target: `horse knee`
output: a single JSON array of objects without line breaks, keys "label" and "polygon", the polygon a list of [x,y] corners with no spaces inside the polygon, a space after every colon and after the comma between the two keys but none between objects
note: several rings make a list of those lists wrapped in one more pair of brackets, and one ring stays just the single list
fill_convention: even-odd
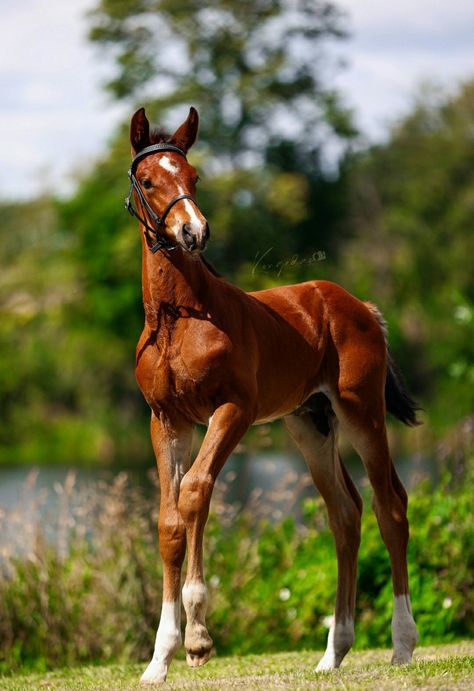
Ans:
[{"label": "horse knee", "polygon": [[185,550],[185,527],[182,520],[177,512],[176,513],[160,516],[158,523],[159,543],[160,552],[163,562],[178,566],[181,566],[184,560]]},{"label": "horse knee", "polygon": [[213,479],[206,474],[201,476],[185,476],[181,482],[178,505],[178,509],[181,517],[186,524],[191,522],[203,514],[207,515],[211,496],[214,484]]}]

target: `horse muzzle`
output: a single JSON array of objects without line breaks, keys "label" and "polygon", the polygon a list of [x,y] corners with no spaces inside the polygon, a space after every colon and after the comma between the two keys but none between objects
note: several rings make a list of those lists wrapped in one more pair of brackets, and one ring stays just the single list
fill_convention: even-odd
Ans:
[{"label": "horse muzzle", "polygon": [[182,229],[182,235],[183,245],[189,252],[200,252],[204,250],[210,236],[210,230],[207,222],[197,230],[192,224],[188,223],[183,224]]}]

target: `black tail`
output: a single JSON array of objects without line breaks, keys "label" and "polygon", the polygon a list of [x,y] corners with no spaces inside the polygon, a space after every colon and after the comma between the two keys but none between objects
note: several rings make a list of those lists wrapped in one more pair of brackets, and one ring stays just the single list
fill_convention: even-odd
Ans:
[{"label": "black tail", "polygon": [[387,410],[395,417],[406,425],[413,426],[420,424],[416,414],[421,408],[411,396],[408,390],[402,374],[388,351],[387,372],[385,390],[385,398]]}]

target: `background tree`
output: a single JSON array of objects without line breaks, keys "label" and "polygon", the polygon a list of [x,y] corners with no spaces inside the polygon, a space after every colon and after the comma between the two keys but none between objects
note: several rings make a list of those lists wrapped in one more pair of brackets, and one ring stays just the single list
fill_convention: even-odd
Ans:
[{"label": "background tree", "polygon": [[[251,266],[256,256],[271,251],[268,261],[276,265],[294,254],[335,248],[341,233],[331,231],[340,219],[340,182],[337,178],[337,154],[355,135],[349,113],[343,108],[335,91],[327,85],[334,66],[328,61],[327,41],[344,37],[344,16],[332,3],[280,0],[218,0],[208,6],[189,0],[177,3],[165,0],[113,2],[102,0],[91,16],[90,38],[115,59],[116,74],[107,86],[114,97],[141,105],[145,102],[155,122],[171,128],[192,103],[201,114],[200,149],[201,166],[204,173],[200,199],[215,235],[208,254],[227,275],[236,276],[237,267],[244,263]],[[255,284],[255,273],[246,268],[238,276],[247,288]]]},{"label": "background tree", "polygon": [[216,0],[209,4],[188,0],[173,2],[169,0],[101,0],[91,16],[90,39],[108,50],[115,58],[116,75],[108,84],[108,89],[118,99],[153,100],[161,124],[174,124],[173,108],[194,103],[202,113],[201,141],[212,145],[213,156],[241,163],[249,155],[264,154],[272,139],[285,139],[291,126],[291,139],[310,152],[327,137],[328,129],[345,134],[352,132],[350,124],[339,107],[337,94],[325,85],[327,69],[322,49],[327,39],[344,37],[343,14],[334,4],[320,0],[291,2],[287,0]]}]

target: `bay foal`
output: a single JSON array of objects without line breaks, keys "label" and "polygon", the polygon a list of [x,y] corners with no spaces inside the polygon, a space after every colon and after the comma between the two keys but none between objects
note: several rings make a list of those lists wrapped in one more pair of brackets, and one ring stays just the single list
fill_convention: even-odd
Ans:
[{"label": "bay foal", "polygon": [[[151,131],[143,108],[133,116],[131,124],[132,165],[130,170],[131,188],[126,207],[141,220],[143,263],[142,274],[145,326],[137,347],[136,379],[151,409],[151,434],[160,477],[159,545],[163,564],[163,602],[153,657],[142,678],[143,684],[164,682],[172,659],[181,642],[181,571],[187,547],[187,570],[182,596],[186,616],[185,643],[188,665],[199,666],[208,660],[213,646],[205,622],[207,594],[203,571],[203,535],[214,483],[228,456],[251,425],[282,418],[305,458],[315,484],[326,502],[338,559],[338,583],[334,616],[325,653],[317,670],[337,669],[353,642],[357,559],[360,537],[361,499],[340,458],[337,445],[338,425],[342,426],[363,461],[374,492],[373,504],[391,563],[394,597],[392,629],[394,663],[409,663],[418,637],[410,606],[406,555],[408,536],[407,495],[395,471],[388,446],[385,423],[386,409],[407,424],[416,423],[416,409],[388,352],[383,318],[374,305],[360,301],[335,284],[325,281],[313,281],[246,294],[213,273],[201,256],[209,236],[209,227],[195,200],[197,174],[185,156],[197,137],[198,115],[192,107],[186,120],[171,137]],[[199,423],[208,428],[194,463],[190,456],[193,425]]]}]

